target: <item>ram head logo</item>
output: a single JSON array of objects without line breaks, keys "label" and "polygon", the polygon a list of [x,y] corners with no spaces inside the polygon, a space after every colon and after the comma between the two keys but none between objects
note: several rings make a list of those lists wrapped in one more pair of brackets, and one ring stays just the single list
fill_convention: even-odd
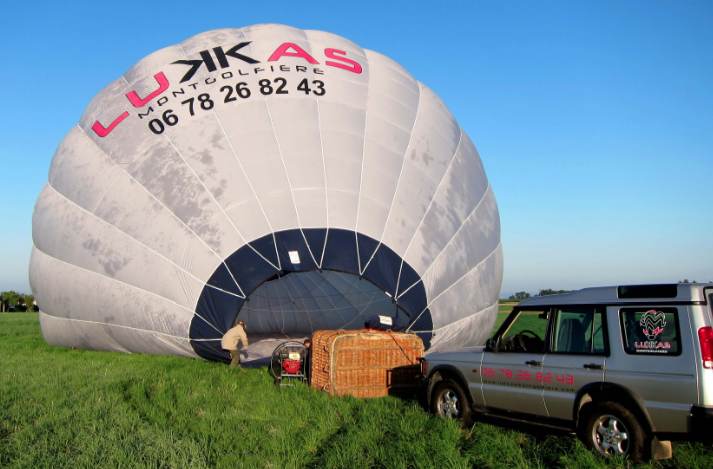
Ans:
[{"label": "ram head logo", "polygon": [[664,328],[666,325],[665,315],[662,311],[650,310],[644,313],[641,318],[639,323],[642,328],[642,331],[649,341],[655,340],[664,332]]}]

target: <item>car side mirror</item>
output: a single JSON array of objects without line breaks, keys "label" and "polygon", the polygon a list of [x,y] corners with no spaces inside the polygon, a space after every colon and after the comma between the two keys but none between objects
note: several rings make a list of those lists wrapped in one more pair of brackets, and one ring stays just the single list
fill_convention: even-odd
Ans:
[{"label": "car side mirror", "polygon": [[485,348],[486,346],[486,351],[490,351],[495,352],[497,351],[498,342],[499,341],[494,338],[490,338],[486,341]]}]

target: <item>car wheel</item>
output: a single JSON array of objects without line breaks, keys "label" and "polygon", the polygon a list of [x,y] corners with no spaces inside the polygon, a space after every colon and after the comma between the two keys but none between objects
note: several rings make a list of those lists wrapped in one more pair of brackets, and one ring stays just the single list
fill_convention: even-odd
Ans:
[{"label": "car wheel", "polygon": [[471,410],[469,401],[465,392],[459,384],[449,379],[444,379],[436,384],[433,390],[431,400],[431,411],[435,414],[442,417],[461,421],[464,424],[470,424]]},{"label": "car wheel", "polygon": [[603,402],[594,405],[587,413],[579,430],[579,436],[587,447],[606,457],[620,455],[628,458],[634,462],[641,462],[648,459],[646,442],[648,438],[644,429],[636,416],[620,404],[613,402]]}]

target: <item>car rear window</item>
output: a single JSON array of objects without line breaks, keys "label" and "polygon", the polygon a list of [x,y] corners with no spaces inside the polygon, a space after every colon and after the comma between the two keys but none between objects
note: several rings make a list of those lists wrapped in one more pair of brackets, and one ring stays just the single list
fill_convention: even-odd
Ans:
[{"label": "car rear window", "polygon": [[680,334],[678,319],[678,313],[676,308],[660,308],[641,307],[637,308],[621,308],[620,314],[623,338],[626,352],[630,354],[638,354],[678,355],[681,353]]}]

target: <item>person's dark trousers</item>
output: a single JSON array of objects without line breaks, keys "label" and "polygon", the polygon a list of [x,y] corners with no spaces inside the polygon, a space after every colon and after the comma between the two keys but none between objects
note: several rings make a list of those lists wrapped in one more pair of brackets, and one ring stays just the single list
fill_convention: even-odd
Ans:
[{"label": "person's dark trousers", "polygon": [[230,351],[231,361],[230,366],[234,368],[236,367],[240,367],[240,351],[238,350],[232,350]]}]

